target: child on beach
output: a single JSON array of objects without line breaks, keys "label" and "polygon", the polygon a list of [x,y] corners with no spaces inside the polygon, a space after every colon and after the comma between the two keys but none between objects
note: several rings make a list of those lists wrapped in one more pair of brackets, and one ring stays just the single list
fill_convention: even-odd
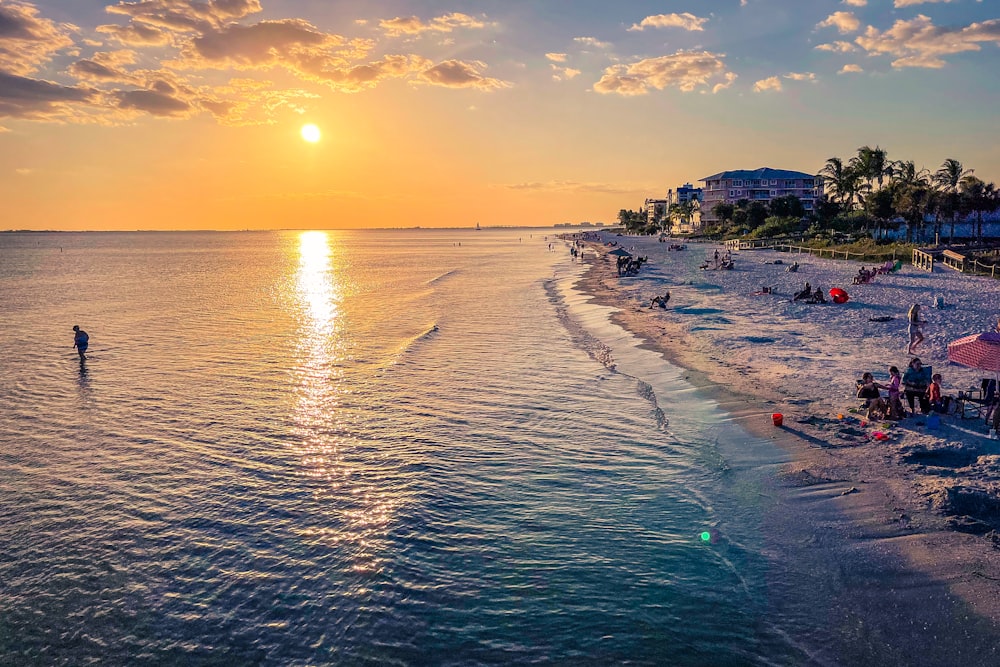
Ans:
[{"label": "child on beach", "polygon": [[873,375],[869,372],[865,372],[862,377],[862,381],[858,388],[857,397],[866,399],[867,403],[867,418],[870,420],[883,418],[887,412],[887,403],[881,398],[878,385],[875,383]]},{"label": "child on beach", "polygon": [[887,419],[894,420],[901,420],[905,415],[900,396],[901,374],[896,366],[889,366],[889,376],[890,380],[887,385],[879,384],[879,388],[887,390],[888,394],[888,402]]},{"label": "child on beach", "polygon": [[935,373],[929,386],[927,394],[931,409],[940,413],[947,414],[949,409],[952,396],[942,396],[941,389],[942,376],[938,373]]},{"label": "child on beach", "polygon": [[77,325],[73,325],[72,329],[74,332],[74,346],[77,350],[81,362],[87,359],[85,354],[88,348],[89,342],[89,335]]}]

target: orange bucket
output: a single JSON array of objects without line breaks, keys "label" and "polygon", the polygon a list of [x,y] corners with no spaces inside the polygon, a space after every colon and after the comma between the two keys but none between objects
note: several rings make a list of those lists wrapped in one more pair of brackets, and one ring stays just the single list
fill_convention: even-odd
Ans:
[{"label": "orange bucket", "polygon": [[773,425],[777,427],[781,427],[783,423],[783,415],[780,413],[775,413],[771,414]]}]

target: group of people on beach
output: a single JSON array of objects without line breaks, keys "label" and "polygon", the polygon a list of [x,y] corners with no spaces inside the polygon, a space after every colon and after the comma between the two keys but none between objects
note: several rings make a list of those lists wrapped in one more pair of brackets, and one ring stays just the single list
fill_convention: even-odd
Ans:
[{"label": "group of people on beach", "polygon": [[809,282],[807,281],[804,285],[803,289],[793,295],[793,301],[803,301],[807,303],[826,303],[826,299],[822,289],[817,286],[814,291]]},{"label": "group of people on beach", "polygon": [[[925,367],[920,359],[915,357],[910,361],[906,371],[901,375],[897,367],[893,365],[889,367],[889,382],[885,384],[876,382],[871,372],[865,372],[858,384],[857,398],[866,399],[867,419],[901,420],[907,415],[901,398],[905,397],[911,416],[915,416],[917,407],[923,415],[934,413],[948,414],[951,410],[951,405],[954,398],[941,392],[943,379],[941,373],[932,373],[931,367]],[[887,394],[886,399],[882,397],[880,390],[885,390]]]}]

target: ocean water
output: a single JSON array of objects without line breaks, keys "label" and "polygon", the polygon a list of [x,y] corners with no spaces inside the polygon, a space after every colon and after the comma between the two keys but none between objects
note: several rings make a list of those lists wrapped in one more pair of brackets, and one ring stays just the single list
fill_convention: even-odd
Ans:
[{"label": "ocean water", "polygon": [[[769,597],[767,549],[757,477],[727,454],[727,442],[767,457],[769,444],[755,441],[683,380],[683,375],[618,328],[574,286],[583,268],[549,229],[219,233],[0,233],[0,649],[0,665],[202,665],[807,664],[809,653],[791,638],[805,621],[782,616]],[[74,323],[90,333],[89,359],[82,365],[71,345]]]}]

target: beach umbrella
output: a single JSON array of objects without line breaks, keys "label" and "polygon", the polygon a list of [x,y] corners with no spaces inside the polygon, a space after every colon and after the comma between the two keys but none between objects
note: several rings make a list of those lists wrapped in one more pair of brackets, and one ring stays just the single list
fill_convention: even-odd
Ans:
[{"label": "beach umbrella", "polygon": [[947,345],[947,356],[949,360],[962,365],[978,369],[1000,373],[1000,333],[994,332],[987,332],[963,337],[952,342]]},{"label": "beach umbrella", "polygon": [[849,300],[849,296],[847,292],[841,288],[831,288],[829,292],[832,300],[835,304],[841,304],[845,303]]},{"label": "beach umbrella", "polygon": [[628,252],[624,248],[618,247],[608,253],[609,255],[624,256],[633,256]]}]

